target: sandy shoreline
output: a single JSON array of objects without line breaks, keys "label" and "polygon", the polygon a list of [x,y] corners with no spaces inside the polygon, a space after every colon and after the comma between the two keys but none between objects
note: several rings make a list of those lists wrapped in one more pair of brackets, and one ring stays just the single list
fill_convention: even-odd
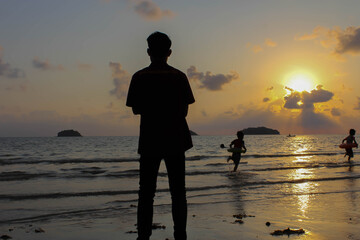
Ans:
[{"label": "sandy shoreline", "polygon": [[[350,209],[346,212],[342,212],[345,206],[339,207],[342,203],[340,194],[332,194],[332,196],[315,196],[322,207],[316,207],[312,216],[301,216],[299,209],[292,209],[294,206],[289,198],[288,204],[274,204],[274,200],[269,199],[268,203],[261,201],[251,201],[227,202],[222,199],[222,203],[202,204],[189,203],[188,239],[200,240],[223,239],[279,239],[288,238],[288,236],[272,236],[271,233],[276,230],[288,228],[303,228],[306,234],[295,234],[289,237],[293,239],[360,239],[359,226],[360,217],[358,212],[354,212]],[[136,239],[136,233],[126,233],[130,231],[136,231],[136,208],[130,208],[125,212],[114,212],[112,218],[97,218],[95,214],[93,218],[65,219],[56,219],[49,221],[5,224],[0,227],[0,234],[10,236],[14,239],[51,239],[55,240],[66,239],[98,239],[113,240],[117,239],[128,240]],[[172,223],[169,205],[159,207],[155,207],[155,213],[154,222],[166,225],[166,229],[157,229],[153,231],[152,239],[172,239]],[[243,223],[236,223],[234,214],[246,214],[252,216],[243,218]],[[332,211],[329,211],[329,199],[332,199]],[[45,232],[35,233],[37,228],[41,228]],[[271,225],[267,227],[266,223],[270,221]]]}]

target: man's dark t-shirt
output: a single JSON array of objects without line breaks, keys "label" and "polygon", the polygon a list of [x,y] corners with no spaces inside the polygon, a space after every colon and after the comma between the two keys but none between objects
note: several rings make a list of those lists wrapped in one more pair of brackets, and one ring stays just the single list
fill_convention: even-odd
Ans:
[{"label": "man's dark t-shirt", "polygon": [[135,109],[141,114],[140,133],[138,154],[161,155],[172,155],[186,151],[192,147],[192,142],[188,126],[185,118],[187,113],[187,106],[195,101],[186,75],[182,72],[166,64],[157,65],[152,63],[149,67],[143,69],[135,73],[132,78],[129,89],[126,105]]}]

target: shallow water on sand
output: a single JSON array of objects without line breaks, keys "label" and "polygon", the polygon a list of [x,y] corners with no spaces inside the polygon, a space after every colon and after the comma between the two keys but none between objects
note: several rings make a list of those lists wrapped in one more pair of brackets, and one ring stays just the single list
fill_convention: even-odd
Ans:
[{"label": "shallow water on sand", "polygon": [[[233,140],[234,136],[193,136],[194,148],[187,152],[186,175],[189,209],[188,228],[189,239],[261,239],[273,239],[270,233],[276,229],[283,229],[288,227],[305,229],[307,234],[290,236],[294,239],[360,239],[360,158],[357,148],[353,164],[347,163],[343,157],[344,151],[337,147],[344,136],[336,135],[312,135],[291,137],[279,136],[245,136],[245,142],[248,152],[243,155],[239,168],[237,173],[231,173],[233,165],[225,161],[229,153],[219,147],[221,143],[227,145]],[[0,209],[0,234],[7,234],[17,239],[68,239],[103,239],[136,239],[136,234],[125,233],[129,231],[135,231],[138,182],[138,172],[137,137],[84,137],[80,138],[0,138]],[[154,230],[154,239],[163,239],[172,237],[171,209],[166,170],[162,163],[158,180],[158,189],[155,201],[155,212],[154,221],[166,226],[166,230]],[[244,224],[234,224],[235,220],[232,215],[241,213],[256,216],[243,219]],[[38,226],[44,227],[45,233],[35,234],[33,229]],[[268,221],[272,224],[268,227],[264,224]],[[8,233],[9,228],[15,229]]]}]

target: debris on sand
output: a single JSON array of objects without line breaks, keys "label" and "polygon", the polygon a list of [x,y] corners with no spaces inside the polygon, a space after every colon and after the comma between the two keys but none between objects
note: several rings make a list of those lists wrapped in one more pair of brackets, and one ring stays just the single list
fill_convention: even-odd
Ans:
[{"label": "debris on sand", "polygon": [[243,223],[245,222],[243,220],[239,219],[235,220],[234,223],[244,224]]},{"label": "debris on sand", "polygon": [[264,223],[267,225],[265,226],[270,226],[272,224],[269,222]]},{"label": "debris on sand", "polygon": [[131,231],[133,230],[125,232],[128,234],[133,234],[138,232],[136,231]]},{"label": "debris on sand", "polygon": [[46,231],[39,227],[37,228],[35,228],[34,231],[36,233],[42,233]]},{"label": "debris on sand", "polygon": [[298,229],[294,229],[286,228],[288,229],[280,230],[276,230],[270,234],[273,235],[284,235],[299,234],[304,234],[305,232],[302,228]]},{"label": "debris on sand", "polygon": [[256,217],[252,215],[242,214],[236,214],[232,216],[237,219],[232,223],[236,224],[235,223],[243,224],[245,222],[241,219],[249,217]]},{"label": "debris on sand", "polygon": [[12,239],[12,237],[8,235],[1,235],[0,239],[7,240],[8,239]]},{"label": "debris on sand", "polygon": [[163,225],[162,225],[159,223],[153,223],[152,225],[152,229],[164,229],[167,227]]},{"label": "debris on sand", "polygon": [[242,219],[248,217],[256,217],[252,215],[242,214],[237,214],[232,216],[235,218],[240,219]]}]

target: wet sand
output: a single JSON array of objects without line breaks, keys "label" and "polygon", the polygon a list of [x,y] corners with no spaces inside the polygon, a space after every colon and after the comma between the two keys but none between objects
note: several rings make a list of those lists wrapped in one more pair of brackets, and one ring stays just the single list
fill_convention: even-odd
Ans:
[{"label": "wet sand", "polygon": [[[336,190],[337,186],[330,186],[325,180],[321,186],[333,190],[315,194],[284,195],[281,199],[279,196],[265,200],[254,196],[250,199],[245,199],[238,195],[239,202],[229,201],[219,193],[218,201],[210,204],[202,204],[201,201],[196,202],[189,199],[188,234],[188,239],[200,240],[223,239],[288,239],[288,235],[280,236],[271,236],[272,232],[290,227],[296,229],[302,228],[306,232],[302,234],[294,234],[289,237],[293,239],[335,239],[360,239],[360,216],[358,199],[359,193],[350,189],[346,192]],[[133,205],[127,208],[113,209],[112,217],[102,218],[100,212],[92,214],[92,218],[87,219],[83,217],[67,219],[66,218],[43,221],[3,224],[0,228],[0,234],[10,236],[14,239],[48,239],[59,240],[67,239],[71,240],[86,239],[103,239],[113,240],[118,239],[127,240],[136,239],[136,226],[136,209]],[[154,222],[164,225],[166,229],[155,229],[151,239],[173,239],[172,232],[172,222],[169,203],[155,207]],[[249,216],[241,218],[242,222],[235,222],[239,219],[233,216],[239,214]],[[338,187],[345,184],[346,179],[338,183]],[[45,232],[34,232],[40,228]],[[353,185],[359,186],[358,180]]]}]

